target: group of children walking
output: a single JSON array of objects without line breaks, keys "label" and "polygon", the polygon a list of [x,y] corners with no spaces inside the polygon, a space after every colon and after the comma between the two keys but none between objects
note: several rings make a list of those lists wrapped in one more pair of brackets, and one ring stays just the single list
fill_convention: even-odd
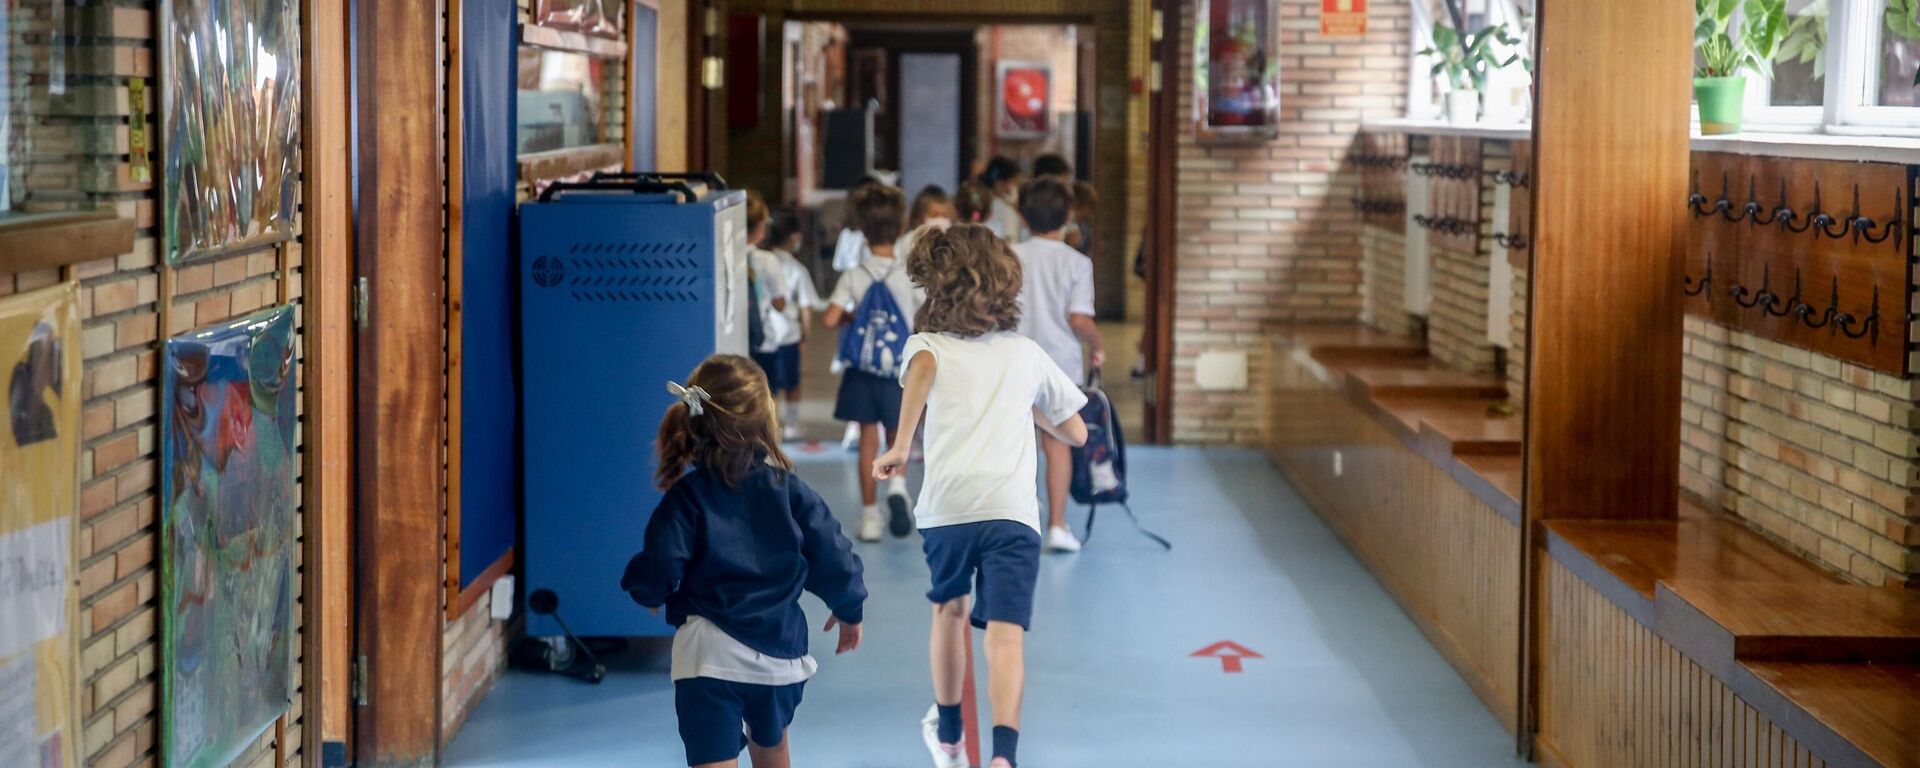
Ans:
[{"label": "group of children walking", "polygon": [[[679,726],[690,767],[734,766],[745,748],[756,768],[790,766],[785,735],[816,663],[808,654],[806,619],[797,602],[802,590],[818,595],[832,612],[824,628],[839,631],[838,654],[859,647],[866,591],[861,561],[823,500],[794,474],[780,437],[792,434],[798,379],[798,345],[816,308],[826,329],[839,331],[838,364],[844,367],[834,417],[860,425],[861,540],[920,531],[930,578],[932,703],[920,727],[936,768],[967,766],[961,705],[970,624],[986,631],[993,768],[1016,768],[1024,674],[1023,654],[1042,548],[1079,549],[1063,518],[1073,447],[1085,443],[1083,370],[1105,362],[1092,308],[1092,261],[1067,243],[1077,201],[1069,180],[1049,173],[1020,184],[1018,166],[996,157],[979,185],[965,183],[953,197],[930,187],[908,206],[901,190],[871,182],[851,192],[852,220],[865,245],[824,302],[809,293],[811,281],[792,253],[796,231],[756,201],[748,213],[756,240],[770,246],[751,260],[756,293],[767,309],[753,360],[719,354],[667,389],[675,398],[659,428],[657,484],[666,491],[621,582],[634,600],[676,625],[671,664]],[[905,475],[918,436],[925,468],[917,504],[909,500]],[[1040,452],[1047,456],[1048,522],[1043,529],[1034,486]],[[887,515],[877,507],[878,484],[886,482]]]}]

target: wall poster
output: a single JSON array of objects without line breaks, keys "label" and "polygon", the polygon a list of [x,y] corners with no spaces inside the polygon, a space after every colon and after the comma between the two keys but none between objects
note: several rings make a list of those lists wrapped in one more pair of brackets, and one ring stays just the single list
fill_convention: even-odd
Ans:
[{"label": "wall poster", "polygon": [[164,0],[162,10],[161,134],[163,151],[163,251],[169,264],[291,238],[300,174],[300,0]]},{"label": "wall poster", "polygon": [[78,765],[82,745],[75,726],[78,697],[77,640],[71,630],[77,619],[76,523],[82,393],[81,326],[76,286],[70,283],[0,299],[0,379],[5,385],[6,418],[0,426],[0,765],[33,768],[72,768]]},{"label": "wall poster", "polygon": [[291,699],[294,632],[296,509],[298,499],[295,484],[296,372],[292,306],[284,306],[168,340],[163,361],[161,483],[162,765],[171,768],[220,768],[227,765],[287,710]]},{"label": "wall poster", "polygon": [[[606,0],[535,0],[533,18],[538,25],[574,31],[593,36],[617,40],[622,37],[615,13],[608,12]],[[614,4],[618,8],[618,0]]]},{"label": "wall poster", "polygon": [[1051,130],[1051,86],[1052,66],[1049,62],[1002,60],[996,66],[997,99],[996,110],[996,137],[1013,139],[1047,137]]}]

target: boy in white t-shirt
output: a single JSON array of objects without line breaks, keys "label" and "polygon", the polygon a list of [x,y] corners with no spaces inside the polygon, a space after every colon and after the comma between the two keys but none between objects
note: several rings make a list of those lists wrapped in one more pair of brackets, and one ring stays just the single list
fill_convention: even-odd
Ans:
[{"label": "boy in white t-shirt", "polygon": [[825,303],[816,290],[810,271],[793,253],[799,248],[802,233],[797,217],[788,209],[772,214],[765,244],[776,259],[785,285],[783,314],[787,322],[786,332],[778,338],[779,345],[774,354],[790,377],[776,382],[769,373],[770,384],[779,406],[784,440],[794,440],[800,438],[801,367],[800,352],[816,310],[824,309]]},{"label": "boy in white t-shirt", "polygon": [[[842,273],[829,297],[822,323],[829,329],[842,329],[854,322],[856,309],[875,283],[884,284],[909,323],[920,303],[908,270],[895,259],[894,244],[904,226],[905,198],[898,188],[875,184],[857,188],[852,200],[854,221],[867,241],[867,254],[856,267]],[[889,446],[897,444],[901,387],[896,381],[849,366],[843,373],[833,415],[836,419],[860,425],[858,466],[864,470],[881,450],[882,428]],[[890,516],[883,520],[876,502],[876,481],[867,471],[858,471],[863,513],[857,536],[862,542],[880,541],[883,528],[902,538],[913,531],[908,492],[904,476],[891,479],[887,491]]]},{"label": "boy in white t-shirt", "polygon": [[1019,323],[1020,264],[1007,245],[983,225],[960,224],[944,231],[929,227],[919,231],[907,268],[927,295],[905,348],[899,437],[873,465],[874,477],[886,479],[903,476],[916,429],[925,413],[925,475],[916,514],[933,583],[927,596],[934,604],[930,648],[935,704],[922,722],[923,738],[937,768],[967,766],[960,703],[966,663],[968,595],[978,586],[970,617],[973,625],[985,629],[992,731],[992,768],[1015,768],[1024,682],[1023,638],[1030,625],[1041,540],[1032,481],[1037,466],[1032,431],[1036,426],[1068,444],[1084,444],[1088,432],[1078,413],[1087,397],[1034,341],[1012,332]]},{"label": "boy in white t-shirt", "polygon": [[[1031,239],[1012,246],[1023,267],[1020,333],[1034,340],[1074,382],[1084,382],[1087,358],[1095,370],[1105,362],[1104,344],[1094,321],[1093,265],[1090,259],[1064,242],[1064,234],[1071,218],[1074,199],[1070,188],[1055,178],[1042,177],[1024,186],[1019,195],[1022,216],[1036,234]],[[1038,437],[1046,458],[1046,487],[1049,513],[1046,545],[1051,551],[1078,552],[1080,543],[1066,523],[1065,514],[1072,474],[1072,448],[1042,432]]]}]

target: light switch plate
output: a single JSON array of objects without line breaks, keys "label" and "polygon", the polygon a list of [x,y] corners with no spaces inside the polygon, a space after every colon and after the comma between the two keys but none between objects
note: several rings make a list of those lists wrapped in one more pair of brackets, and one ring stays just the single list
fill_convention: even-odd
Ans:
[{"label": "light switch plate", "polygon": [[495,620],[506,620],[511,617],[514,606],[515,580],[512,575],[505,575],[497,579],[490,591],[491,618]]},{"label": "light switch plate", "polygon": [[1243,351],[1214,351],[1201,353],[1196,360],[1195,381],[1201,390],[1228,391],[1246,390],[1248,384],[1248,354]]}]

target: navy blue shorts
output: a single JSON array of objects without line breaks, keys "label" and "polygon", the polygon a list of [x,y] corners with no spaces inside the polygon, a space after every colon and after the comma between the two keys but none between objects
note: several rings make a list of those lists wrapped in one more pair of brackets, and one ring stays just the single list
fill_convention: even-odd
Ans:
[{"label": "navy blue shorts", "polygon": [[776,393],[789,391],[798,388],[801,374],[800,365],[799,344],[783,345],[773,352],[751,352],[751,359],[761,367],[767,376],[770,390]]},{"label": "navy blue shorts", "polygon": [[736,759],[746,746],[747,738],[741,731],[744,724],[754,743],[762,747],[775,747],[781,743],[802,699],[805,682],[782,686],[755,685],[699,677],[675,681],[676,716],[689,767]]},{"label": "navy blue shorts", "polygon": [[923,548],[931,573],[932,588],[926,596],[938,605],[973,592],[974,600],[970,623],[983,630],[990,621],[1009,622],[1029,630],[1041,548],[1040,533],[1024,524],[1003,519],[922,529]]},{"label": "navy blue shorts", "polygon": [[896,432],[903,390],[901,384],[891,379],[866,373],[858,370],[850,369],[843,372],[834,412],[835,420],[865,424],[882,424],[890,435]]}]

